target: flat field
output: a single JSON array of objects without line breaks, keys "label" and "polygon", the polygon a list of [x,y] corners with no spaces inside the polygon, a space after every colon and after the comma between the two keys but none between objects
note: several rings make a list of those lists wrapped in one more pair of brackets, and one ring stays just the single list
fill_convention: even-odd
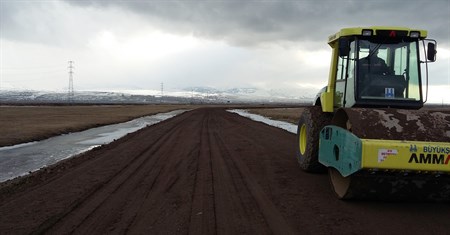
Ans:
[{"label": "flat field", "polygon": [[0,106],[0,146],[6,146],[43,139],[62,134],[79,131],[104,125],[118,123],[128,121],[140,117],[180,109],[191,109],[195,106],[184,105],[93,105],[91,106]]},{"label": "flat field", "polygon": [[0,184],[0,233],[5,234],[209,234],[449,234],[448,219],[450,215],[450,203],[361,201],[341,201],[334,196],[326,174],[309,174],[299,169],[296,157],[296,138],[295,134],[248,119],[220,108],[198,108],[155,125],[149,126],[124,137],[75,157],[67,159],[26,176]]},{"label": "flat field", "polygon": [[[91,128],[111,124],[125,122],[139,117],[181,109],[194,109],[200,107],[195,105],[100,105],[78,106],[0,106],[0,147],[44,139],[58,135],[85,130]],[[277,120],[281,120],[296,123],[300,115],[302,108],[254,108],[249,110],[250,112],[268,117]]]},{"label": "flat field", "polygon": [[263,116],[268,117],[274,120],[276,120],[285,121],[293,124],[297,124],[304,108],[260,108],[256,109],[247,109],[250,113],[257,114]]},{"label": "flat field", "polygon": [[[123,122],[140,117],[180,109],[194,109],[201,106],[195,105],[94,105],[88,106],[0,106],[0,146],[7,146],[27,142],[39,140],[62,134],[79,131],[99,126]],[[226,108],[242,108],[247,110],[252,113],[278,120],[289,122],[293,124],[297,124],[304,107],[270,107],[230,106]],[[431,106],[427,106],[426,109],[439,110],[450,110],[450,107]]]}]

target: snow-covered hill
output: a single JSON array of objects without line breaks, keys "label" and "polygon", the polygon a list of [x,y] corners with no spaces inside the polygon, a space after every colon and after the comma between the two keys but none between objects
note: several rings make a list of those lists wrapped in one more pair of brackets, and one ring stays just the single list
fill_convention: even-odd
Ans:
[{"label": "snow-covered hill", "polygon": [[285,90],[264,90],[253,88],[233,88],[224,90],[207,87],[190,87],[184,89],[167,91],[149,90],[121,90],[99,91],[75,91],[73,96],[69,96],[68,92],[58,91],[48,91],[20,90],[16,89],[0,90],[0,103],[66,103],[70,102],[77,103],[293,103],[311,103],[316,91],[306,91],[301,92]]}]

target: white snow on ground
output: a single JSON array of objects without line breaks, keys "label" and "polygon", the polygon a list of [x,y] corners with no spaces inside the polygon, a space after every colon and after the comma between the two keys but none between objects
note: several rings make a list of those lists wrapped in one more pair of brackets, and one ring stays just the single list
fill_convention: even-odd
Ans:
[{"label": "white snow on ground", "polygon": [[[187,110],[179,110],[140,118],[128,122],[93,128],[85,131],[72,133],[54,137],[44,140],[4,147],[0,147],[0,182],[20,176],[25,175],[29,173],[62,160],[89,150],[97,146],[109,143],[129,133],[134,132],[149,125],[152,125],[180,114]],[[235,109],[229,111],[251,119],[260,122],[283,129],[294,134],[297,132],[297,126],[286,122],[274,120],[258,115],[249,113],[247,110]]]},{"label": "white snow on ground", "polygon": [[177,110],[171,112],[158,114],[139,118],[123,123],[108,125],[90,129],[83,131],[66,134],[39,141],[4,147],[0,147],[0,182],[20,176],[24,175],[37,170],[43,167],[51,165],[59,161],[73,156],[89,150],[98,146],[109,143],[126,135],[126,134],[134,132],[147,126],[155,124],[180,114],[188,110]]},{"label": "white snow on ground", "polygon": [[268,125],[280,128],[292,133],[296,134],[297,132],[297,125],[292,124],[287,122],[269,119],[269,118],[255,114],[250,113],[246,110],[238,109],[234,109],[232,110],[227,110],[228,112],[235,113],[248,118],[255,121],[262,122]]}]

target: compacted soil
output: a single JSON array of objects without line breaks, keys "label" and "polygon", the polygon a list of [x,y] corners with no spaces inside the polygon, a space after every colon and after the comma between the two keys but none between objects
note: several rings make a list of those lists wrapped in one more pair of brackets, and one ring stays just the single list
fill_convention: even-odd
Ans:
[{"label": "compacted soil", "polygon": [[7,182],[0,186],[0,234],[27,234],[31,233],[68,234],[236,234],[449,234],[450,205],[442,203],[404,202],[343,201],[336,199],[331,190],[327,174],[308,174],[299,170],[295,157],[296,147],[296,138],[294,134],[244,118],[219,108],[205,108],[191,111],[153,126],[148,127],[114,142],[40,171],[23,178]]}]

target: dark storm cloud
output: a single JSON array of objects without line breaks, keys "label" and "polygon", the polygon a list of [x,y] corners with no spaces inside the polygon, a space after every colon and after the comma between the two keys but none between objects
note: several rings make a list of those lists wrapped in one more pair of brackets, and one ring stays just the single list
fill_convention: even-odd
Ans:
[{"label": "dark storm cloud", "polygon": [[75,31],[78,30],[75,26],[76,18],[70,22],[68,22],[65,16],[65,11],[56,11],[58,2],[52,1],[15,1],[1,0],[0,17],[1,37],[13,41],[17,41],[38,43],[50,45],[62,45],[71,43],[71,38],[75,38]]},{"label": "dark storm cloud", "polygon": [[341,0],[287,1],[205,1],[198,0],[182,1],[103,1],[99,0],[83,1],[74,1],[66,0],[72,4],[84,7],[115,7],[137,13],[153,24],[170,32],[181,34],[190,33],[200,37],[222,40],[234,45],[249,46],[270,42],[284,41],[288,42],[309,41],[323,41],[327,36],[344,27],[383,25],[404,26],[414,28],[421,28],[429,30],[432,37],[439,39],[448,39],[450,22],[449,9],[449,0],[439,0],[433,1],[417,0],[413,1],[393,0],[345,1]]},{"label": "dark storm cloud", "polygon": [[27,37],[26,33],[27,32],[17,28],[19,28],[21,24],[18,20],[18,16],[17,15],[23,12],[24,5],[20,4],[16,4],[11,1],[0,1],[0,24],[2,35],[2,37],[17,39]]}]

